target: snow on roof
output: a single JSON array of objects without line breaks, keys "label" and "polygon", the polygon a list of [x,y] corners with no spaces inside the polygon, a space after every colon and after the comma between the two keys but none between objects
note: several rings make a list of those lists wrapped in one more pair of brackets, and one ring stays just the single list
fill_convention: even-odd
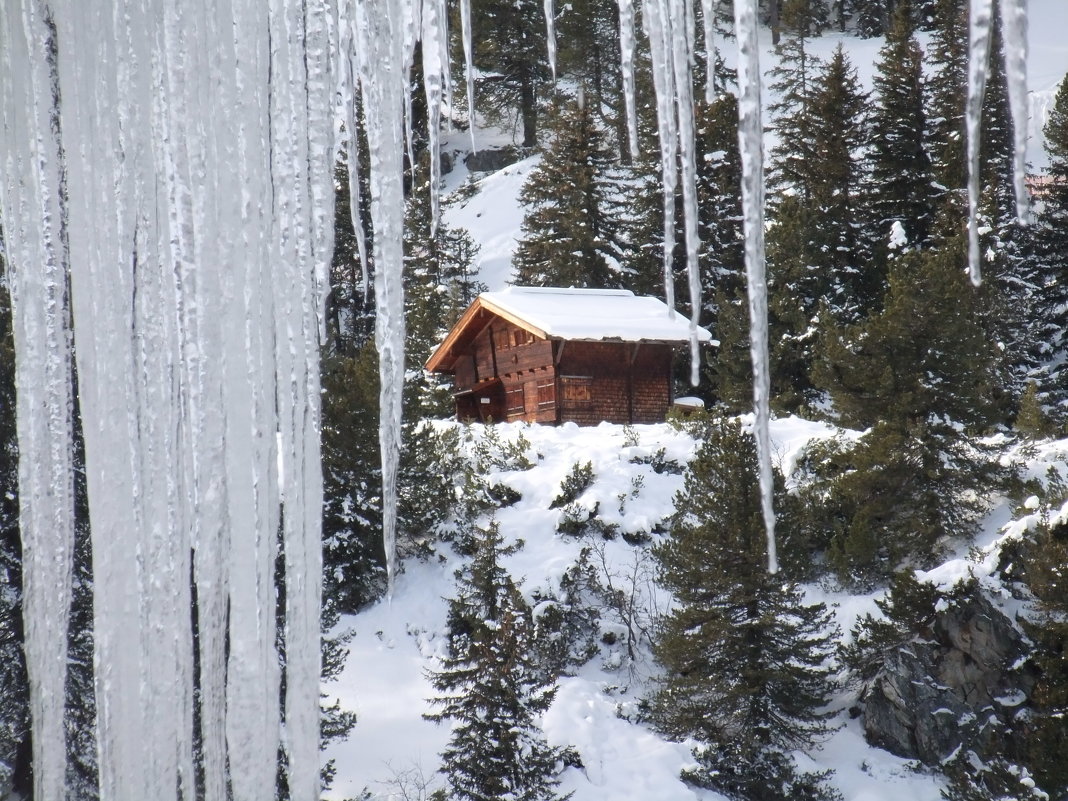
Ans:
[{"label": "snow on roof", "polygon": [[[682,342],[690,339],[690,324],[688,318],[670,309],[658,298],[634,295],[630,290],[559,288],[538,288],[511,286],[502,290],[483,293],[478,297],[484,307],[537,328],[547,337],[574,340],[597,341],[601,340]],[[712,342],[712,336],[706,329],[698,327],[697,334],[701,342]]]}]

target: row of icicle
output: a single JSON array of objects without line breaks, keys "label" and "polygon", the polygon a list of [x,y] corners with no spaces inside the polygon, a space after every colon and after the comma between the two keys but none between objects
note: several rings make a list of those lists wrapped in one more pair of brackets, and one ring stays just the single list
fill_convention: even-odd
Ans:
[{"label": "row of icicle", "polygon": [[[205,798],[260,799],[273,796],[278,743],[286,748],[292,798],[318,798],[318,597],[320,586],[319,348],[332,240],[332,163],[341,149],[349,165],[351,209],[367,289],[367,249],[358,215],[360,157],[369,159],[379,357],[384,534],[391,593],[395,576],[396,505],[404,360],[402,254],[404,155],[411,152],[408,72],[419,44],[430,123],[430,188],[434,222],[439,214],[439,124],[443,103],[451,95],[446,0],[271,0],[264,15],[260,0],[115,0],[110,9],[76,0],[17,0],[0,8],[0,205],[14,308],[18,387],[18,423],[27,661],[30,670],[36,798],[63,798],[65,763],[63,706],[73,533],[72,360],[76,348],[93,535],[101,798],[107,801],[189,797],[194,783],[190,570],[197,596]],[[692,71],[696,22],[691,0],[642,0],[641,16],[652,59],[664,187],[665,241],[673,241],[676,187],[682,195],[696,382],[696,327],[700,304]],[[762,135],[757,0],[735,0],[743,202],[759,469],[770,571],[777,571],[772,503]],[[977,230],[979,122],[991,37],[992,0],[971,0],[971,55],[967,109],[971,276],[980,278]],[[1016,194],[1024,217],[1023,146],[1026,133],[1026,38],[1024,0],[999,0],[1016,143]],[[286,575],[286,702],[284,727],[279,718],[273,607],[278,526],[282,526]],[[634,0],[617,0],[629,148],[637,153]],[[474,147],[472,0],[459,0],[472,147]],[[707,102],[715,95],[715,0],[702,0]],[[555,77],[555,4],[544,0],[550,66]],[[362,108],[369,152],[358,152],[356,99]],[[665,294],[673,307],[671,248],[665,247]]]}]

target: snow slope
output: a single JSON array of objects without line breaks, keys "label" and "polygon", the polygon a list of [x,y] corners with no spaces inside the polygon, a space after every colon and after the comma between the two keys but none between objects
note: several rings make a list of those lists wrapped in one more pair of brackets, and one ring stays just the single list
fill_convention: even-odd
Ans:
[{"label": "snow slope", "polygon": [[[624,538],[576,537],[555,532],[563,510],[548,508],[573,465],[591,461],[596,479],[576,503],[591,510],[597,504],[601,519],[632,535],[653,532],[673,511],[674,494],[681,486],[681,474],[655,471],[651,461],[683,464],[693,456],[693,439],[668,425],[580,428],[570,424],[556,428],[513,424],[497,426],[505,442],[525,437],[531,470],[499,471],[490,477],[521,492],[522,500],[496,514],[506,540],[525,544],[505,562],[527,597],[553,595],[561,577],[585,545],[603,545],[602,577],[636,595],[647,615],[669,602],[652,587],[652,568],[645,547],[629,545]],[[441,546],[435,558],[407,562],[392,602],[382,602],[341,624],[356,631],[345,672],[326,692],[360,715],[350,740],[329,749],[339,771],[332,799],[350,798],[366,787],[375,799],[400,799],[403,785],[419,777],[436,785],[437,755],[448,739],[447,727],[422,720],[432,689],[425,676],[444,647],[445,606],[441,600],[453,595],[453,571],[460,562],[448,546]],[[626,801],[716,799],[720,796],[691,788],[678,781],[679,771],[691,761],[689,745],[667,742],[627,718],[646,691],[654,667],[643,648],[632,661],[623,646],[626,630],[618,620],[606,619],[601,627],[620,636],[574,676],[562,678],[556,700],[544,717],[544,730],[551,743],[576,747],[585,767],[565,770],[561,787],[578,801]],[[803,765],[836,770],[834,781],[848,801],[939,801],[940,781],[903,760],[865,744],[859,723],[840,714],[841,729],[813,754],[797,755]],[[1034,509],[1015,522],[1005,506],[994,509],[979,543],[984,549],[978,561],[962,547],[962,553],[925,577],[949,585],[970,572],[989,573],[997,559],[991,556],[999,537],[1017,536],[1037,519]],[[805,442],[835,433],[830,427],[793,417],[774,421],[772,431],[779,464],[788,471]],[[875,595],[855,597],[810,586],[809,597],[837,604],[838,622],[846,633],[860,614],[874,611]],[[1032,464],[1036,475],[1068,457],[1068,440],[1045,447]],[[844,709],[853,699],[845,693],[837,705]],[[479,437],[484,429],[475,425],[469,434]]]}]

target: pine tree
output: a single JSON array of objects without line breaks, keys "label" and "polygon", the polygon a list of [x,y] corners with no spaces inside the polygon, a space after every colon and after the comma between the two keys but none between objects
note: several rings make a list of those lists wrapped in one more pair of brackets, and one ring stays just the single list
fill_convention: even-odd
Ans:
[{"label": "pine tree", "polygon": [[537,0],[472,0],[473,41],[475,45],[474,64],[481,74],[476,86],[478,109],[493,121],[504,123],[518,122],[522,138],[522,146],[530,148],[537,146],[539,108],[543,93],[551,79],[549,67],[543,4]]},{"label": "pine tree", "polygon": [[555,801],[561,797],[556,789],[560,750],[548,746],[536,725],[538,716],[550,706],[556,688],[533,659],[535,652],[531,611],[500,561],[508,553],[496,523],[492,523],[478,538],[473,559],[458,574],[457,596],[448,603],[449,650],[439,669],[428,675],[439,696],[430,701],[439,710],[425,716],[432,721],[453,721],[451,740],[441,755],[449,800],[458,801]]},{"label": "pine tree", "polygon": [[737,799],[798,798],[825,799],[836,797],[823,783],[824,775],[799,772],[787,755],[792,749],[810,747],[829,731],[828,714],[823,710],[833,686],[828,660],[835,632],[825,605],[805,603],[796,584],[766,571],[765,540],[757,482],[754,439],[731,420],[710,423],[677,499],[671,537],[654,549],[660,583],[676,597],[677,607],[659,623],[653,650],[666,671],[651,702],[651,718],[657,729],[674,738],[695,738],[700,744],[694,753],[700,766],[687,778]]},{"label": "pine tree", "polygon": [[1048,188],[1042,198],[1035,233],[1039,271],[1035,281],[1041,288],[1036,297],[1034,311],[1038,321],[1035,337],[1042,347],[1038,357],[1042,366],[1039,375],[1041,395],[1050,408],[1054,422],[1063,424],[1068,418],[1068,75],[1060,83],[1050,115],[1044,130],[1046,149],[1050,159]]},{"label": "pine tree", "polygon": [[927,98],[928,148],[936,182],[947,192],[955,192],[956,215],[950,214],[950,223],[958,225],[962,209],[960,193],[966,185],[964,123],[965,86],[968,57],[967,24],[968,0],[937,0],[931,39],[927,52],[931,66]]},{"label": "pine tree", "polygon": [[946,536],[966,536],[976,525],[983,495],[997,472],[980,447],[965,440],[964,432],[979,433],[1001,418],[996,350],[983,331],[977,296],[962,272],[963,246],[959,240],[942,251],[906,254],[892,263],[885,307],[862,322],[837,331],[828,325],[823,334],[824,349],[813,373],[819,385],[829,393],[840,422],[847,427],[871,429],[850,454],[847,468],[831,483],[831,506],[841,504],[826,522],[834,528],[836,566],[843,577],[854,581],[889,573],[908,557],[929,564]]},{"label": "pine tree", "polygon": [[405,418],[411,420],[430,416],[441,417],[453,414],[453,405],[448,381],[419,369],[474,299],[486,287],[474,279],[473,266],[478,247],[465,229],[453,229],[440,220],[432,236],[430,208],[425,188],[420,186],[409,198],[406,208],[404,239],[404,257],[406,357],[412,367],[405,388]]},{"label": "pine tree", "polygon": [[910,247],[921,247],[926,243],[934,212],[931,165],[925,147],[926,119],[924,109],[922,54],[913,33],[907,6],[902,4],[896,11],[884,46],[881,50],[874,80],[875,101],[871,121],[871,177],[870,202],[880,260],[885,263],[888,243],[893,223],[901,224]]},{"label": "pine tree", "polygon": [[855,72],[840,46],[814,79],[798,112],[789,112],[794,120],[778,131],[780,136],[800,137],[780,145],[776,165],[782,188],[767,237],[771,296],[769,300],[773,394],[780,409],[792,411],[818,398],[809,373],[820,346],[817,323],[823,313],[839,324],[856,320],[876,292],[868,283],[867,257],[861,236],[862,216],[858,198],[861,182],[858,157],[866,142],[865,95],[861,92]]},{"label": "pine tree", "polygon": [[604,173],[609,163],[609,155],[603,147],[596,119],[580,93],[577,100],[564,102],[552,123],[552,140],[537,168],[532,170],[519,195],[520,202],[527,208],[522,227],[523,235],[514,258],[517,284],[532,286],[614,287],[619,285],[617,253],[611,242],[610,224],[605,213],[607,199]]}]

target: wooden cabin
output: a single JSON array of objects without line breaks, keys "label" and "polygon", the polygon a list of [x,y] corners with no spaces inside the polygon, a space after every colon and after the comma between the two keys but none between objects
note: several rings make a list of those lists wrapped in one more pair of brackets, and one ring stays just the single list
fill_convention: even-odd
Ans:
[{"label": "wooden cabin", "polygon": [[[673,400],[672,364],[674,348],[690,341],[690,322],[655,298],[637,296],[626,290],[569,289],[512,287],[500,291],[483,293],[474,301],[425,365],[429,371],[453,375],[457,418],[462,420],[594,424],[604,421],[615,423],[650,423],[662,421]],[[695,329],[700,343],[713,342],[707,330]]]}]

